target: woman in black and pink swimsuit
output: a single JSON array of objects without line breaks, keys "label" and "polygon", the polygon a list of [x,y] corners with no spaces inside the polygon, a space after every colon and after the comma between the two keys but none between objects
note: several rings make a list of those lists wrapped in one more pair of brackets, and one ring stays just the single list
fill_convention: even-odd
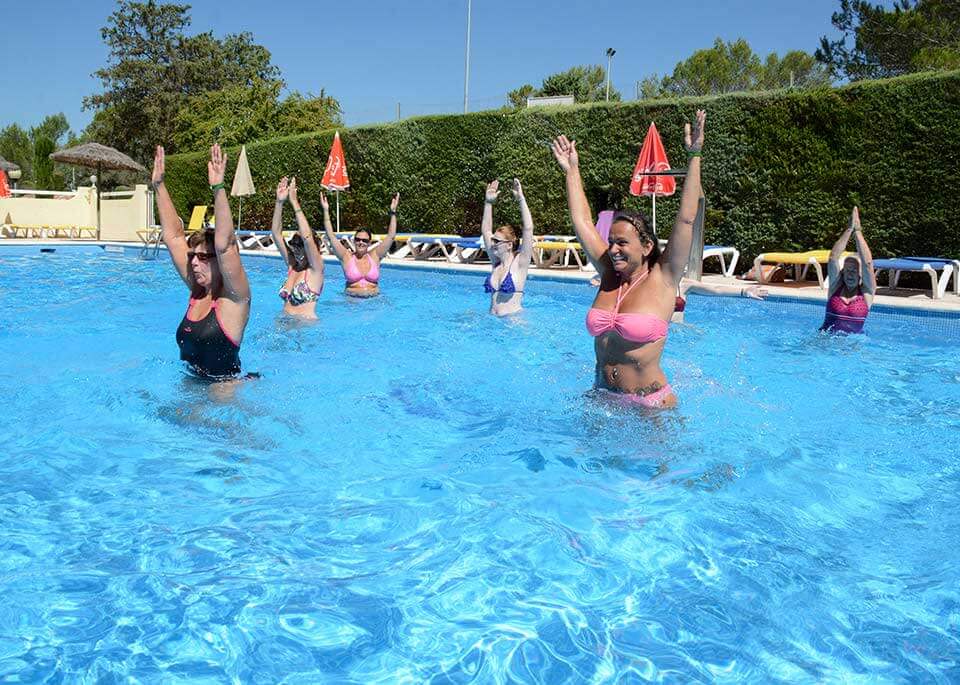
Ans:
[{"label": "woman in black and pink swimsuit", "polygon": [[250,313],[251,291],[240,257],[224,183],[227,158],[218,145],[213,145],[208,166],[208,178],[214,198],[216,228],[195,233],[188,238],[164,183],[165,157],[163,146],[156,149],[152,179],[162,231],[162,237],[177,271],[190,291],[188,308],[176,332],[181,357],[198,376],[214,380],[231,379],[239,376],[241,369],[239,350]]}]

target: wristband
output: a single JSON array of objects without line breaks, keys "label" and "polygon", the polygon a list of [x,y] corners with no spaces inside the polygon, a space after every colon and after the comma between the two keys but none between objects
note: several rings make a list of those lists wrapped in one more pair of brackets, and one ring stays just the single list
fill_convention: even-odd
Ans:
[{"label": "wristband", "polygon": [[211,192],[212,190],[215,194],[217,190],[225,190],[225,186],[223,182],[221,182],[210,186]]},{"label": "wristband", "polygon": [[300,207],[294,209],[295,214],[299,213],[303,213],[303,212],[302,208],[298,208]]},{"label": "wristband", "polygon": [[397,211],[395,210],[388,210],[388,214],[391,216],[395,216],[397,215]]},{"label": "wristband", "polygon": [[485,199],[485,204],[489,204],[491,205],[495,203],[497,201],[495,200],[489,200]]},{"label": "wristband", "polygon": [[697,150],[695,151],[688,151],[688,158],[698,157],[702,157],[702,152],[701,150]]}]

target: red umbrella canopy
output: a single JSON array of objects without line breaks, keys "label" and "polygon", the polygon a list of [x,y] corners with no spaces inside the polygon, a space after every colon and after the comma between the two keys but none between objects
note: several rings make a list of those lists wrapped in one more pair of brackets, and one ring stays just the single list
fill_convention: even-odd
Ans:
[{"label": "red umbrella canopy", "polygon": [[0,169],[0,198],[10,196],[10,192],[8,186],[6,172]]},{"label": "red umbrella canopy", "polygon": [[348,189],[350,185],[342,145],[339,136],[339,132],[337,132],[334,139],[323,176],[320,184],[325,188],[329,190],[339,191]]},{"label": "red umbrella canopy", "polygon": [[632,177],[630,187],[630,193],[635,196],[668,196],[674,194],[676,190],[676,182],[674,176],[651,176],[642,174],[669,170],[670,166],[665,150],[655,124],[651,122],[640,152]]}]

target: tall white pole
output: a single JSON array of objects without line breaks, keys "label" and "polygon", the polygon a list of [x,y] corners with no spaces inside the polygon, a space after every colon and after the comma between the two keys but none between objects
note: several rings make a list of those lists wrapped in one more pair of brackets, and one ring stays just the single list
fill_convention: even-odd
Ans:
[{"label": "tall white pole", "polygon": [[470,55],[471,24],[472,4],[472,0],[468,0],[467,5],[467,24],[466,39],[465,62],[464,97],[464,114],[468,112],[469,75]]},{"label": "tall white pole", "polygon": [[606,85],[605,101],[609,101],[610,89],[610,73],[612,57],[609,50],[608,50],[607,54],[608,58],[607,62]]},{"label": "tall white pole", "polygon": [[337,231],[339,234],[340,230],[340,221],[339,198],[339,190],[335,191],[336,199],[336,211]]},{"label": "tall white pole", "polygon": [[652,213],[653,231],[656,236],[656,192],[652,196]]}]

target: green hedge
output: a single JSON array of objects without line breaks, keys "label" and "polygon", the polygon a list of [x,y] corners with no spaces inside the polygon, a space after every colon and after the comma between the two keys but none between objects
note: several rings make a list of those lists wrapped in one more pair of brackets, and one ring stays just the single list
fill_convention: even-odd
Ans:
[{"label": "green hedge", "polygon": [[[650,120],[656,121],[673,166],[683,166],[682,127],[698,106],[708,109],[703,185],[708,204],[706,242],[740,247],[744,266],[760,251],[828,248],[845,225],[852,205],[860,205],[865,233],[876,255],[960,255],[960,236],[953,218],[960,163],[960,71],[859,83],[837,89],[778,91],[707,98],[590,105],[414,118],[398,123],[349,129],[341,132],[352,188],[340,196],[343,228],[385,229],[390,194],[401,191],[400,231],[478,234],[485,183],[494,178],[521,177],[538,233],[571,233],[562,176],[546,144],[557,131],[578,139],[583,174],[593,209],[628,207],[649,212],[651,200],[628,195],[629,179]],[[319,225],[319,184],[333,136],[333,130],[250,143],[247,151],[258,194],[244,200],[244,227],[269,228],[276,181],[284,174],[297,175],[302,203],[312,221]],[[167,164],[167,184],[182,214],[191,205],[209,202],[204,152],[171,156]],[[680,195],[658,200],[658,224],[662,234],[669,233]],[[519,216],[506,191],[494,215],[497,222],[518,222]],[[230,150],[232,172],[238,150]]]}]

